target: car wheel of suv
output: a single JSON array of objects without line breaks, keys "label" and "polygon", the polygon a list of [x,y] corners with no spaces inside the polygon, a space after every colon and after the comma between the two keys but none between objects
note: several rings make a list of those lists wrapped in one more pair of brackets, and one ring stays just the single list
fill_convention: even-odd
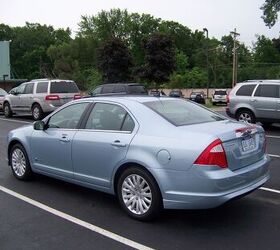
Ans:
[{"label": "car wheel of suv", "polygon": [[239,121],[250,123],[254,123],[256,122],[254,114],[249,110],[245,109],[244,109],[237,111],[236,119]]},{"label": "car wheel of suv", "polygon": [[3,108],[5,117],[7,118],[12,117],[13,114],[11,108],[10,109],[10,104],[6,102],[5,104],[4,102],[4,107]]},{"label": "car wheel of suv", "polygon": [[34,120],[36,121],[42,119],[43,115],[43,113],[42,109],[39,104],[34,104],[32,108],[32,115]]},{"label": "car wheel of suv", "polygon": [[117,193],[119,201],[121,205],[128,215],[135,219],[142,221],[146,221],[150,220],[154,218],[158,215],[160,210],[162,206],[162,200],[160,192],[156,182],[150,174],[144,170],[136,167],[132,167],[125,170],[121,175],[118,181],[117,189]]},{"label": "car wheel of suv", "polygon": [[16,178],[20,180],[27,180],[31,178],[33,172],[32,172],[27,154],[24,148],[21,144],[17,143],[12,148],[9,155],[11,167],[13,173]]}]

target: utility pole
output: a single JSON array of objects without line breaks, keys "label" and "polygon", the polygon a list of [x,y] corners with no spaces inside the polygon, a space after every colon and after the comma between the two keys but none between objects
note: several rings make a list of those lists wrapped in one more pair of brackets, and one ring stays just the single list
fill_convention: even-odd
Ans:
[{"label": "utility pole", "polygon": [[209,92],[209,54],[208,56],[209,51],[207,50],[209,50],[208,46],[209,48],[208,44],[209,40],[208,39],[208,30],[207,28],[203,28],[203,31],[206,32],[207,42],[206,48],[206,52],[207,68],[207,100],[208,102]]},{"label": "utility pole", "polygon": [[232,81],[232,88],[236,85],[237,79],[237,50],[238,48],[236,46],[237,38],[236,40],[237,36],[240,36],[240,34],[236,32],[236,27],[233,32],[232,30],[230,33],[233,37],[233,43],[234,41],[233,48],[233,64]]}]

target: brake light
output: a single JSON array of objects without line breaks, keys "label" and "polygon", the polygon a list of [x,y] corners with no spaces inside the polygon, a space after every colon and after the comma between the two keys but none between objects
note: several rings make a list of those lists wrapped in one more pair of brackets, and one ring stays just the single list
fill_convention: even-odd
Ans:
[{"label": "brake light", "polygon": [[201,154],[196,160],[194,163],[194,164],[205,165],[209,166],[210,165],[216,165],[222,168],[226,168],[229,166],[228,165],[225,152],[220,139],[216,139],[218,140],[213,141]]},{"label": "brake light", "polygon": [[79,99],[81,99],[81,95],[80,94],[76,94],[75,96],[74,94],[74,100]]},{"label": "brake light", "polygon": [[50,101],[56,100],[60,100],[60,97],[57,95],[47,95],[45,98],[45,100]]},{"label": "brake light", "polygon": [[230,90],[226,97],[226,101],[228,105],[230,102],[230,97],[229,96],[231,91]]}]

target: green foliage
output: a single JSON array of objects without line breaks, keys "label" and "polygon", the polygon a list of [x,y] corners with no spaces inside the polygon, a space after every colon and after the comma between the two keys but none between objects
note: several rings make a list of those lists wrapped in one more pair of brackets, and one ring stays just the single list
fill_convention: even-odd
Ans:
[{"label": "green foliage", "polygon": [[121,39],[117,38],[112,38],[107,41],[99,48],[97,58],[97,65],[98,69],[102,72],[103,80],[106,82],[125,82],[130,80],[130,71],[132,64],[132,58],[130,52],[125,43]]},{"label": "green foliage", "polygon": [[265,0],[265,3],[262,5],[261,10],[263,11],[263,15],[262,17],[267,27],[268,26],[270,28],[275,25],[276,22],[278,18],[278,13],[280,10],[280,1],[278,0]]},{"label": "green foliage", "polygon": [[175,68],[175,52],[173,42],[169,36],[162,33],[155,33],[143,42],[143,46],[145,53],[145,64],[143,68],[143,77],[150,82],[154,82],[158,85],[167,82],[171,73],[172,73]]},{"label": "green foliage", "polygon": [[[213,38],[206,39],[205,34],[198,30],[192,31],[187,27],[177,22],[161,20],[148,14],[129,13],[127,10],[113,9],[108,11],[102,11],[93,16],[82,16],[77,35],[72,39],[70,29],[55,29],[51,26],[34,23],[27,23],[22,27],[12,27],[0,23],[0,40],[11,40],[11,63],[13,75],[18,78],[31,78],[54,77],[72,79],[77,82],[81,90],[90,89],[104,81],[139,81],[147,85],[155,83],[175,88],[190,88],[205,87],[207,83],[207,74],[209,75],[209,86],[214,87],[230,87],[232,80],[232,60],[233,38],[229,35],[223,36],[220,40]],[[238,74],[238,81],[253,79],[280,78],[280,39],[270,39],[259,35],[252,51],[243,44],[237,42]],[[280,8],[280,0],[266,0],[262,8],[264,12],[264,20],[269,27],[273,26],[277,18],[277,13]],[[206,56],[208,55],[209,68],[208,73]],[[116,43],[111,42],[117,39]]]}]

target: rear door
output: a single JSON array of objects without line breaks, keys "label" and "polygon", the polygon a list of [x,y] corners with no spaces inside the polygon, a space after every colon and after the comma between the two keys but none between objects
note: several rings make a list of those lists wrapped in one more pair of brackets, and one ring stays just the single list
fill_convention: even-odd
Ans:
[{"label": "rear door", "polygon": [[84,126],[84,129],[80,129],[75,135],[72,146],[72,156],[74,172],[74,176],[77,180],[94,185],[105,187],[110,187],[112,174],[116,166],[118,166],[125,157],[131,141],[135,134],[137,129],[137,125],[125,108],[117,104],[98,102],[94,106]]},{"label": "rear door", "polygon": [[259,84],[254,94],[254,97],[252,97],[252,101],[256,111],[256,116],[259,118],[272,119],[276,119],[276,107],[277,99],[279,92],[278,86],[274,84]]}]

